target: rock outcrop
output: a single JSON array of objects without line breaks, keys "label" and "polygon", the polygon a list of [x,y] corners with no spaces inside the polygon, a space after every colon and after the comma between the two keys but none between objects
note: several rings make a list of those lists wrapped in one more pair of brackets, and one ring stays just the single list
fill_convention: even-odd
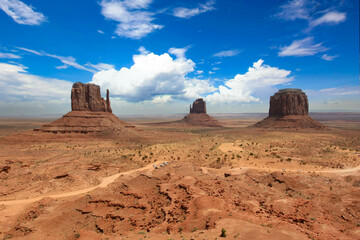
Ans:
[{"label": "rock outcrop", "polygon": [[221,124],[215,119],[206,114],[206,103],[202,98],[195,100],[192,105],[192,107],[190,104],[190,113],[183,118],[183,119],[179,121],[188,125],[196,126],[217,127],[221,127]]},{"label": "rock outcrop", "polygon": [[190,104],[190,113],[205,113],[206,115],[206,102],[201,98],[196,100],[195,100],[192,105],[192,107]]},{"label": "rock outcrop", "polygon": [[282,89],[270,97],[270,102],[269,117],[279,117],[291,115],[295,115],[308,116],[308,100],[306,94],[300,89]]},{"label": "rock outcrop", "polygon": [[100,86],[90,83],[84,84],[80,82],[76,82],[78,83],[74,83],[71,92],[71,103],[72,111],[81,111],[104,112],[112,112],[110,105],[109,95],[109,91],[107,88],[107,95],[105,100],[101,97],[100,90]]},{"label": "rock outcrop", "polygon": [[311,128],[320,129],[326,127],[315,120],[308,116],[308,112],[309,106],[307,97],[305,93],[300,89],[281,89],[272,96],[270,97],[270,101],[269,116],[263,120],[259,122],[254,125],[255,127],[266,128],[275,128],[284,129],[289,128],[293,129],[300,128]]},{"label": "rock outcrop", "polygon": [[115,135],[128,133],[131,134],[138,130],[133,126],[117,118],[112,112],[109,97],[109,89],[107,92],[106,101],[101,96],[99,86],[94,84],[85,84],[78,82],[73,84],[71,92],[71,103],[72,111],[66,114],[61,118],[51,123],[44,125],[39,129],[34,129],[34,131],[56,133],[81,133],[85,134],[90,133]]}]

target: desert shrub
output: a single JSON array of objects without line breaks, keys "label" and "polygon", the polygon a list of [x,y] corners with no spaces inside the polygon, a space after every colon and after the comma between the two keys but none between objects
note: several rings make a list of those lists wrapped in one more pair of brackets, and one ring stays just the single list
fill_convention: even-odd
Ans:
[{"label": "desert shrub", "polygon": [[226,234],[226,230],[223,228],[222,228],[220,237],[224,237],[224,239],[227,235]]}]

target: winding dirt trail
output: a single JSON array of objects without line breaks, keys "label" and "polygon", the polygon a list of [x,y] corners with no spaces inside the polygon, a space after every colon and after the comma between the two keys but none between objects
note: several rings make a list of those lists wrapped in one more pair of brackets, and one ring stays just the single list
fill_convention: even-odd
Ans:
[{"label": "winding dirt trail", "polygon": [[[130,175],[141,171],[150,170],[154,169],[153,164],[158,164],[161,162],[156,162],[148,165],[142,168],[132,170],[124,172],[122,172],[103,178],[100,184],[95,186],[75,191],[67,192],[58,194],[46,195],[40,196],[35,198],[15,200],[6,200],[0,201],[0,205],[23,205],[32,203],[40,200],[46,197],[53,198],[60,198],[69,197],[86,193],[101,187],[106,187],[110,184],[114,182],[118,177],[123,176]],[[276,172],[281,171],[297,173],[326,173],[342,175],[356,174],[360,174],[360,166],[348,169],[335,169],[310,171],[306,170],[283,169],[269,168],[247,167],[242,168],[225,170],[226,169],[215,169],[203,167],[202,168],[205,173],[209,171],[225,173],[230,171],[234,175],[243,173],[247,170],[255,170],[269,172]]]},{"label": "winding dirt trail", "polygon": [[360,166],[355,167],[346,169],[337,169],[315,170],[311,170],[289,169],[268,168],[254,167],[244,167],[233,169],[216,169],[204,167],[202,167],[202,168],[205,174],[209,171],[218,172],[226,173],[224,172],[230,173],[234,175],[242,174],[248,170],[254,170],[266,172],[279,172],[279,171],[295,173],[302,173],[306,174],[313,173],[323,174],[327,174],[344,175],[342,176],[351,175],[360,175]]},{"label": "winding dirt trail", "polygon": [[28,199],[10,200],[6,200],[0,201],[0,205],[21,205],[28,204],[39,201],[40,200],[47,197],[52,198],[60,198],[69,197],[82,194],[87,193],[95,189],[102,187],[106,187],[110,184],[114,182],[118,177],[123,176],[130,175],[141,171],[150,170],[154,169],[152,164],[158,164],[161,162],[156,162],[148,165],[142,168],[132,170],[124,172],[122,172],[106,177],[104,177],[101,181],[101,183],[95,186],[79,190],[68,192],[58,194],[46,195]]}]

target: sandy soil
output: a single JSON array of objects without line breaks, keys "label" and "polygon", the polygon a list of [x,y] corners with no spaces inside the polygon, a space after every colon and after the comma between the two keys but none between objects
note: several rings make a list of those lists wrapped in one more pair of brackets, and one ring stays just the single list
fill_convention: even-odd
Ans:
[{"label": "sandy soil", "polygon": [[[138,120],[132,123],[143,131],[141,136],[129,136],[113,137],[72,134],[58,135],[15,130],[5,127],[12,121],[7,118],[7,123],[1,121],[0,140],[0,236],[4,238],[39,239],[212,239],[219,239],[223,227],[228,239],[360,239],[360,131],[335,129],[304,131],[271,131],[244,127],[256,121],[252,120],[221,119],[226,128],[179,127],[144,124]],[[169,162],[166,166],[156,169],[152,166],[165,161]],[[30,120],[27,124],[32,127],[43,122]],[[26,129],[26,120],[22,120],[23,130]]]}]

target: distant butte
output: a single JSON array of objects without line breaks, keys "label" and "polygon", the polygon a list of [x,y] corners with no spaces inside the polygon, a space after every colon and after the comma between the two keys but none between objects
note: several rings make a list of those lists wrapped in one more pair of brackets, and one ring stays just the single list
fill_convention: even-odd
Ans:
[{"label": "distant butte", "polygon": [[56,133],[89,133],[108,134],[115,135],[133,132],[137,129],[133,126],[117,118],[112,112],[109,96],[109,90],[107,90],[106,101],[101,97],[100,88],[98,85],[89,83],[85,84],[78,82],[73,84],[71,92],[71,105],[72,111],[66,114],[61,118],[51,123],[44,125],[39,129],[34,129],[34,131]]},{"label": "distant butte", "polygon": [[308,112],[309,106],[308,99],[305,93],[300,89],[295,89],[289,88],[287,89],[282,89],[277,92],[272,96],[270,97],[270,101],[269,116],[263,120],[259,122],[254,125],[255,127],[266,128],[279,128],[283,129],[290,128],[308,128],[321,129],[326,127],[315,120],[308,116]]},{"label": "distant butte", "polygon": [[180,122],[184,122],[188,125],[200,126],[213,127],[221,127],[221,125],[218,121],[211,117],[206,113],[206,103],[201,97],[193,102],[192,107],[190,104],[190,113],[183,118]]}]

